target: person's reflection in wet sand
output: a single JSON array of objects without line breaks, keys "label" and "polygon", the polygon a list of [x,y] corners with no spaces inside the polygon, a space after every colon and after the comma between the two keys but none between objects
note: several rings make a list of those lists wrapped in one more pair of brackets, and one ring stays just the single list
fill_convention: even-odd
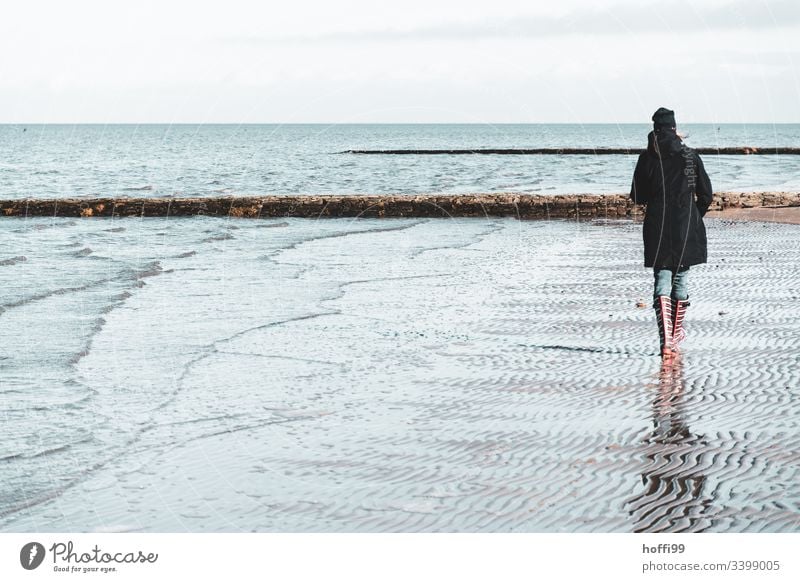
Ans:
[{"label": "person's reflection in wet sand", "polygon": [[707,476],[702,471],[702,458],[705,447],[704,436],[693,434],[685,422],[683,412],[684,380],[682,359],[679,357],[663,363],[659,376],[659,387],[653,402],[653,413],[654,429],[646,439],[645,457],[649,461],[641,475],[644,491],[626,502],[626,506],[634,521],[633,532],[660,532],[699,531],[709,526],[708,520],[703,517],[711,503],[711,499],[702,495]]}]

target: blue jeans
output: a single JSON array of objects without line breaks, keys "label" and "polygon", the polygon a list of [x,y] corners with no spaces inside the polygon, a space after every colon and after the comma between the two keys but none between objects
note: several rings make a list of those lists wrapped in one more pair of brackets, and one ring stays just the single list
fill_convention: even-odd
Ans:
[{"label": "blue jeans", "polygon": [[688,275],[689,267],[684,267],[676,272],[666,268],[654,268],[654,299],[659,296],[669,296],[674,299],[679,300],[688,300]]}]

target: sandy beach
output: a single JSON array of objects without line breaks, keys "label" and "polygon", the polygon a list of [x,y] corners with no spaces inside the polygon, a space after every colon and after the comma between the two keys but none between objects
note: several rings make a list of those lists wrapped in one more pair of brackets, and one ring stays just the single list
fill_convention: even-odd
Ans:
[{"label": "sandy beach", "polygon": [[685,352],[676,366],[661,370],[654,316],[649,304],[652,274],[641,265],[641,226],[630,220],[518,220],[507,218],[309,220],[293,218],[252,221],[203,217],[183,219],[0,219],[0,248],[18,250],[0,256],[0,365],[3,369],[4,438],[0,446],[0,531],[295,531],[382,532],[396,531],[595,531],[796,531],[800,520],[800,421],[797,300],[800,296],[800,226],[714,217],[708,214],[709,264],[692,268]]}]

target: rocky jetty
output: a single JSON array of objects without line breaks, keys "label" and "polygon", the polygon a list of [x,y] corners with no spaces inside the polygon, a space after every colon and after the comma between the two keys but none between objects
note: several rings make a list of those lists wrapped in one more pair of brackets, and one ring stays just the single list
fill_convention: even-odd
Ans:
[{"label": "rocky jetty", "polygon": [[[586,194],[544,195],[513,193],[481,193],[475,194],[363,195],[282,195],[251,197],[144,198],[81,198],[0,200],[0,216],[15,217],[50,216],[77,217],[170,217],[203,215],[242,218],[281,217],[431,217],[512,216],[523,219],[574,218],[614,218],[631,216],[638,212],[629,197],[623,194],[599,195]],[[715,194],[711,211],[732,208],[793,207],[800,206],[800,192],[766,192],[736,193],[723,192]]]},{"label": "rocky jetty", "polygon": [[[337,152],[341,154],[418,155],[462,155],[473,154],[496,155],[637,155],[643,152],[643,149],[631,148],[476,148],[472,149],[405,149],[371,150],[354,149]],[[697,153],[705,155],[800,155],[800,147],[780,147],[760,148],[747,146],[719,147],[718,148],[706,147],[693,148]]]}]

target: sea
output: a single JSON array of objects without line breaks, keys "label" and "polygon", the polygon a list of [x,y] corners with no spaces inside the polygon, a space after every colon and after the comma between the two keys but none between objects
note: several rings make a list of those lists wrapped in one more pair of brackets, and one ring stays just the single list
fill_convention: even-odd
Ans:
[{"label": "sea", "polygon": [[[508,191],[547,194],[628,192],[636,155],[512,155],[364,155],[341,153],[353,149],[418,149],[608,147],[644,148],[649,124],[430,124],[98,125],[16,125],[0,125],[0,199],[82,197],[236,196],[278,194],[366,194],[467,193]],[[704,156],[705,165],[716,191],[800,191],[800,155]],[[749,146],[760,148],[800,146],[800,124],[689,124],[679,127],[688,145],[696,147]]]}]

